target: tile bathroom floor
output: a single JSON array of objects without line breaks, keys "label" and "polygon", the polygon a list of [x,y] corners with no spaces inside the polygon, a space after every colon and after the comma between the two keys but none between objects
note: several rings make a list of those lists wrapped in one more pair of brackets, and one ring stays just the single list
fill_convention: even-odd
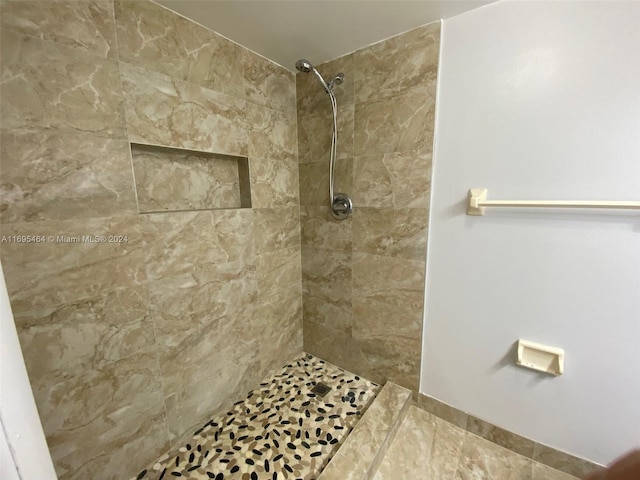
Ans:
[{"label": "tile bathroom floor", "polygon": [[378,469],[372,480],[560,480],[578,480],[577,478],[532,460],[480,437],[412,405],[401,424]]},{"label": "tile bathroom floor", "polygon": [[[229,411],[211,419],[196,431],[188,443],[167,452],[132,479],[166,480],[175,478],[206,479],[276,480],[281,479],[315,479],[339,447],[377,393],[379,386],[309,354],[303,354],[264,381],[243,400],[236,402]],[[332,389],[322,397],[311,392],[319,381]]]}]

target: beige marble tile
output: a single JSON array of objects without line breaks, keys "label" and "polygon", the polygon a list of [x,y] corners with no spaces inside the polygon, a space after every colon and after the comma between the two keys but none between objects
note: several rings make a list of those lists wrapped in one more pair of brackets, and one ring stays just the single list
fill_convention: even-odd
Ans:
[{"label": "beige marble tile", "polygon": [[127,63],[120,62],[120,67],[123,85],[129,140],[133,142],[182,148],[230,155],[247,156],[248,144],[244,100],[189,83]]},{"label": "beige marble tile", "polygon": [[419,383],[420,353],[421,343],[419,338],[410,339],[402,338],[392,339],[388,341],[382,338],[370,339],[358,339],[340,331],[304,320],[304,346],[305,350],[349,370],[381,384],[390,381],[409,389],[417,390]]},{"label": "beige marble tile", "polygon": [[[327,111],[331,112],[330,102],[326,93],[316,77],[311,73],[296,73],[297,106],[298,116],[303,117],[312,114]],[[344,73],[345,79],[342,85],[335,85],[334,90],[339,110],[342,106],[349,105],[353,105],[354,101],[355,70],[354,61],[354,53],[340,57],[316,66],[316,67],[326,81],[329,81],[339,73]],[[310,61],[313,62],[311,57]]]},{"label": "beige marble tile", "polygon": [[249,157],[269,159],[273,161],[294,159],[297,153],[296,130],[296,118],[293,112],[283,112],[247,102],[247,120],[249,135]]},{"label": "beige marble tile", "polygon": [[[299,168],[300,194],[300,206],[328,206],[330,202],[329,195],[329,162],[300,163]],[[338,160],[335,164],[339,165],[344,162]]]},{"label": "beige marble tile", "polygon": [[[13,311],[17,313],[70,303],[120,288],[133,288],[144,283],[146,278],[142,237],[137,215],[60,221],[17,223],[2,226],[2,234],[8,236],[43,236],[45,243],[3,243],[0,252]],[[108,243],[82,243],[82,236],[104,236]]]},{"label": "beige marble tile", "polygon": [[[228,300],[221,298],[212,299],[210,303],[214,311],[209,315],[205,308],[187,310],[188,305],[196,306],[196,302],[204,300],[203,296],[195,289],[180,292],[184,295],[183,313],[189,318],[183,320],[176,315],[173,319],[159,311],[153,318],[157,326],[160,349],[160,369],[165,397],[182,392],[202,381],[210,381],[211,372],[217,370],[223,375],[225,370],[235,371],[237,364],[246,364],[256,361],[259,344],[258,336],[251,335],[252,331],[259,323],[254,314],[254,304],[256,300],[254,273],[241,272],[242,278],[234,271],[234,277],[227,276],[227,281],[234,285],[224,288],[225,293],[235,294],[242,298]],[[217,316],[220,310],[216,304],[226,303],[223,316]],[[176,313],[177,302],[165,303],[172,309],[171,314]],[[221,393],[230,401],[229,392],[222,389]],[[176,332],[181,323],[184,327],[182,332]],[[206,408],[210,411],[206,399],[202,398]],[[203,287],[210,295],[213,290]],[[219,286],[223,284],[223,280],[216,282]],[[164,281],[164,285],[168,287],[170,282]],[[242,299],[248,303],[242,305]],[[205,301],[200,306],[206,307]],[[174,301],[178,298],[172,295]]]},{"label": "beige marble tile", "polygon": [[422,314],[424,273],[424,262],[358,253],[353,254],[353,302],[352,341],[349,346],[347,365],[353,370],[376,381],[381,382],[389,380],[411,389],[417,389],[421,343]]},{"label": "beige marble tile", "polygon": [[[346,346],[346,350],[343,354],[345,367],[381,384],[388,381],[393,382],[408,389],[417,390],[419,386],[419,380],[421,345],[420,336],[410,338],[398,336],[392,338],[376,337],[368,337],[362,338],[352,331],[352,337]],[[354,316],[354,323],[358,320]]]},{"label": "beige marble tile", "polygon": [[352,321],[352,257],[350,252],[344,252],[321,249],[308,246],[302,246],[302,276],[303,314],[305,321],[312,322],[335,330],[347,335],[351,333]]},{"label": "beige marble tile", "polygon": [[408,480],[415,479],[425,480],[424,466],[430,464],[436,429],[435,418],[430,414],[411,406],[401,424],[386,454],[373,478],[375,480],[393,479],[400,478]]},{"label": "beige marble tile", "polygon": [[243,86],[242,47],[219,35],[153,2],[143,1],[117,0],[115,4],[115,12],[120,59],[172,77],[240,98],[244,98]]},{"label": "beige marble tile", "polygon": [[[299,115],[297,120],[298,148],[299,152],[298,159],[300,163],[328,162],[330,152],[331,140],[331,135],[333,124],[331,110],[326,111],[322,110],[313,114]],[[342,129],[338,129],[340,140],[341,140]],[[350,109],[353,110],[353,105],[349,105]],[[343,105],[339,109],[344,110]],[[342,141],[339,146],[342,147]]]},{"label": "beige marble tile", "polygon": [[100,136],[112,138],[123,138],[125,134],[124,116],[118,67],[115,61],[101,58],[81,50],[2,30],[0,55],[2,59],[0,82],[2,101],[0,105],[0,115],[3,129],[28,129],[32,128],[93,133]]},{"label": "beige marble tile", "polygon": [[51,385],[61,382],[70,377],[84,373],[88,370],[101,368],[110,363],[138,352],[147,352],[155,349],[155,339],[153,327],[147,316],[147,303],[146,286],[108,292],[93,298],[59,306],[29,312],[17,313],[15,317],[22,349],[31,379],[35,382]]},{"label": "beige marble tile", "polygon": [[164,414],[160,416],[144,418],[140,425],[130,425],[127,435],[120,441],[109,442],[105,440],[102,444],[111,452],[107,455],[94,447],[101,445],[92,438],[92,450],[82,449],[72,453],[58,460],[57,465],[59,480],[117,480],[138,475],[140,462],[150,462],[157,456],[157,452],[166,450],[169,445],[167,438],[167,427]]},{"label": "beige marble tile", "polygon": [[67,133],[47,131],[34,132],[16,131],[1,131],[0,136],[0,167],[3,171],[0,186],[0,218],[3,223],[124,215],[137,213],[137,208],[132,176],[128,142],[72,132]]},{"label": "beige marble tile", "polygon": [[256,265],[258,290],[262,293],[267,292],[273,294],[291,289],[298,290],[301,288],[301,255],[298,247],[292,247],[258,255]]},{"label": "beige marble tile", "polygon": [[[336,324],[328,327],[315,317],[313,321],[309,321],[307,310],[313,307],[309,294],[304,296],[305,319],[304,326],[304,349],[380,383],[389,380],[417,391],[418,383],[422,320],[422,290],[424,271],[424,263],[406,260],[355,253],[353,259],[353,285],[351,335],[341,330],[336,330]],[[306,251],[302,259],[307,262]]]},{"label": "beige marble tile", "polygon": [[601,466],[589,461],[541,444],[535,444],[533,455],[533,460],[553,468],[560,471],[577,477],[582,478],[602,468]]},{"label": "beige marble tile", "polygon": [[104,57],[116,58],[117,54],[115,46],[115,30],[112,1],[105,0],[65,1],[36,0],[15,0],[2,2],[0,9],[1,21],[1,28],[83,50]]},{"label": "beige marble tile", "polygon": [[364,48],[355,52],[355,102],[359,103],[396,94],[405,90],[418,87],[428,87],[435,96],[435,91],[439,56],[440,22],[438,21],[409,31]]},{"label": "beige marble tile", "polygon": [[295,206],[299,205],[299,186],[298,165],[295,157],[288,160],[274,160],[259,158],[250,158],[251,186],[252,206],[255,208],[274,208],[286,206]]},{"label": "beige marble tile", "polygon": [[419,339],[422,331],[423,290],[424,280],[424,261],[416,261],[358,253],[353,254],[353,336],[362,339],[394,339],[399,337]]},{"label": "beige marble tile", "polygon": [[303,350],[302,305],[302,298],[299,290],[291,289],[287,291],[281,291],[274,294],[267,292],[259,292],[257,305],[254,313],[258,321],[260,336],[259,356],[261,364],[262,379],[266,373],[275,368],[279,368],[297,354]]},{"label": "beige marble tile", "polygon": [[[150,314],[155,326],[156,336],[161,355],[161,364],[171,364],[174,357],[182,351],[187,355],[195,343],[201,342],[202,331],[219,329],[222,318],[232,318],[239,315],[256,302],[256,280],[255,267],[236,262],[208,266],[198,271],[149,282]],[[178,365],[169,365],[173,367],[183,369]]]},{"label": "beige marble tile", "polygon": [[467,424],[467,430],[472,433],[503,447],[528,458],[532,458],[535,446],[535,442],[531,440],[518,435],[491,424],[473,416],[469,416]]},{"label": "beige marble tile", "polygon": [[296,112],[296,84],[294,74],[285,68],[247,49],[242,49],[242,62],[244,70],[244,81],[245,97],[247,101],[267,107],[287,112]]},{"label": "beige marble tile", "polygon": [[[164,392],[167,398],[168,423],[172,441],[177,441],[185,431],[191,430],[220,408],[226,407],[239,396],[244,394],[259,380],[261,341],[254,333],[263,325],[255,314],[256,294],[255,271],[247,268],[231,270],[227,267],[227,272],[223,272],[215,279],[196,289],[181,292],[169,306],[172,319],[165,314],[166,305],[159,305],[157,319],[160,342],[166,342],[166,348],[160,352],[160,365]],[[224,312],[223,316],[214,319],[218,312]],[[184,325],[184,332],[180,333],[180,324]],[[218,308],[220,304],[225,304],[223,309]],[[189,310],[184,309],[186,303]]]},{"label": "beige marble tile", "polygon": [[397,257],[424,262],[426,257],[427,241],[428,209],[355,208],[353,214],[353,251],[371,254]]},{"label": "beige marble tile", "polygon": [[240,208],[241,202],[238,162],[237,158],[221,155],[216,155],[136,145],[132,145],[132,156],[139,207],[141,212],[176,210],[193,210],[219,208]]},{"label": "beige marble tile", "polygon": [[195,276],[195,272],[220,264],[239,261],[250,265],[254,264],[253,223],[253,212],[249,209],[233,209],[227,210],[196,212],[162,213],[140,216],[144,235],[147,273],[150,280],[155,280],[170,276],[185,274]]},{"label": "beige marble tile", "polygon": [[[333,123],[332,111],[328,97],[327,104],[316,113],[298,117],[298,139],[299,163],[321,162],[329,164]],[[354,104],[347,104],[338,106],[337,119],[338,130],[337,159],[353,158]]]},{"label": "beige marble tile", "polygon": [[348,352],[351,347],[351,339],[350,335],[303,319],[303,346],[305,351],[313,354],[332,363],[337,364],[350,371],[356,371],[348,357]]},{"label": "beige marble tile", "polygon": [[375,463],[377,455],[384,456],[390,438],[401,423],[404,413],[409,406],[411,396],[411,392],[399,386],[388,383],[381,389],[376,398],[356,425],[343,446],[337,453],[320,476],[318,480],[345,480],[369,478],[371,465]]},{"label": "beige marble tile", "polygon": [[[89,371],[79,376],[72,377],[52,387],[34,384],[34,393],[48,444],[60,479],[76,479],[85,478],[106,479],[126,477],[126,473],[133,474],[142,457],[152,456],[168,447],[168,438],[165,424],[164,407],[158,375],[158,365],[156,356],[148,353],[136,353],[98,369]],[[131,452],[131,446],[144,446],[146,450],[138,452],[138,458],[126,458],[125,451]],[[103,471],[96,467],[105,461],[105,457],[114,457],[108,463],[115,471]],[[143,442],[137,437],[142,434],[154,434]],[[113,464],[114,460],[120,460],[121,464]],[[158,429],[152,426],[158,423]]]},{"label": "beige marble tile", "polygon": [[390,97],[373,99],[369,102],[359,103],[355,105],[354,138],[354,152],[356,156],[366,154],[400,152],[415,150],[422,150],[431,151],[433,143],[435,104],[435,96],[426,88],[416,88]]},{"label": "beige marble tile", "polygon": [[114,326],[144,320],[148,313],[148,295],[146,282],[135,286],[107,291],[101,291],[92,297],[88,297],[72,303],[49,307],[31,311],[14,312],[14,318],[17,328],[24,329],[35,327],[47,327],[55,325],[73,325],[81,322],[99,324],[107,324]]},{"label": "beige marble tile", "polygon": [[389,208],[428,208],[430,203],[432,159],[431,152],[423,151],[407,151],[409,152],[365,155],[354,158],[353,187],[353,202],[360,207]]},{"label": "beige marble tile", "polygon": [[144,235],[147,273],[149,280],[157,280],[168,277],[191,273],[196,268],[210,266],[226,259],[226,251],[209,247],[210,240],[215,234],[215,229],[211,212],[180,212],[144,215],[140,217],[142,229]]},{"label": "beige marble tile", "polygon": [[419,394],[417,402],[418,407],[462,429],[467,429],[468,415],[464,412],[454,408],[436,399],[423,394]]},{"label": "beige marble tile", "polygon": [[532,480],[579,480],[578,477],[573,476],[542,464],[534,461],[533,464],[533,473]]},{"label": "beige marble tile", "polygon": [[[329,177],[330,167],[328,158],[326,162],[304,163],[299,165],[300,179],[300,204],[306,206],[329,206]],[[345,193],[349,194],[353,189],[353,161],[350,159],[339,159],[335,161],[334,193]]]},{"label": "beige marble tile", "polygon": [[289,207],[256,209],[253,210],[255,243],[256,251],[260,253],[266,253],[281,249],[294,247],[299,248],[300,244],[300,214],[299,207],[293,206]]},{"label": "beige marble tile", "polygon": [[259,363],[254,361],[250,363],[241,362],[233,366],[225,364],[225,368],[209,370],[209,374],[178,393],[169,397],[165,400],[167,407],[168,426],[172,446],[177,446],[184,437],[191,434],[221,409],[228,408],[231,403],[244,395],[259,382],[260,378],[255,376],[259,369]]},{"label": "beige marble tile", "polygon": [[252,209],[231,209],[229,210],[212,211],[211,214],[215,230],[215,236],[209,242],[209,246],[219,248],[226,253],[225,260],[229,262],[241,260],[248,265],[253,265],[255,262],[254,231],[253,220],[254,215]]},{"label": "beige marble tile", "polygon": [[465,438],[465,431],[462,429],[440,418],[434,416],[436,428],[436,432],[433,446],[431,454],[431,460],[428,468],[430,480],[454,480],[457,470],[458,462]]},{"label": "beige marble tile", "polygon": [[373,478],[379,480],[400,478],[404,479],[437,480],[454,480],[458,461],[465,437],[464,430],[411,405],[378,470]]},{"label": "beige marble tile", "polygon": [[352,245],[352,217],[340,221],[333,219],[329,211],[329,206],[301,206],[300,211],[301,235],[301,243],[305,245],[331,250],[346,251],[351,251]]},{"label": "beige marble tile", "polygon": [[532,460],[508,450],[468,432],[467,432],[460,457],[456,478],[458,480],[530,480],[532,476]]},{"label": "beige marble tile", "polygon": [[162,382],[167,405],[169,430],[173,441],[177,441],[185,431],[202,422],[209,415],[252,386],[260,372],[258,353],[261,347],[255,334],[260,324],[253,308],[257,301],[256,292],[255,268],[237,264],[224,264],[213,271],[209,268],[208,278],[199,283],[187,277],[170,278],[150,283],[151,297],[151,309],[160,348],[160,366]]}]

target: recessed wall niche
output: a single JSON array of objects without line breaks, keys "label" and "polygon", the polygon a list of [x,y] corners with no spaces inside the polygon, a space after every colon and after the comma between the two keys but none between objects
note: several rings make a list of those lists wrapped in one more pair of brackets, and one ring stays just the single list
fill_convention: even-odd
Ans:
[{"label": "recessed wall niche", "polygon": [[147,213],[173,211],[223,209],[251,208],[251,198],[248,163],[249,158],[168,147],[131,143],[131,149],[137,194],[140,213]]}]

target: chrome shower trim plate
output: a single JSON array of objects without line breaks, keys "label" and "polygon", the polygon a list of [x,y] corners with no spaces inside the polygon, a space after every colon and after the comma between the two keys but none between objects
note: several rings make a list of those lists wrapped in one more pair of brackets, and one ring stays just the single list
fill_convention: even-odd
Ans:
[{"label": "chrome shower trim plate", "polygon": [[353,210],[353,205],[352,201],[348,195],[343,193],[338,193],[333,196],[331,207],[331,214],[335,219],[339,220],[343,220],[349,217]]}]

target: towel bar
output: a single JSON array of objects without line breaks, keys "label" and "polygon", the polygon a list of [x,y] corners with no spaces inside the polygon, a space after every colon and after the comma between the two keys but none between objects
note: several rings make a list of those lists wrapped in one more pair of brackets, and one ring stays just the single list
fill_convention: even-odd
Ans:
[{"label": "towel bar", "polygon": [[481,188],[469,189],[467,211],[467,215],[483,216],[485,207],[511,207],[558,208],[619,209],[640,209],[640,202],[604,201],[565,201],[511,200],[487,200],[488,190]]}]

